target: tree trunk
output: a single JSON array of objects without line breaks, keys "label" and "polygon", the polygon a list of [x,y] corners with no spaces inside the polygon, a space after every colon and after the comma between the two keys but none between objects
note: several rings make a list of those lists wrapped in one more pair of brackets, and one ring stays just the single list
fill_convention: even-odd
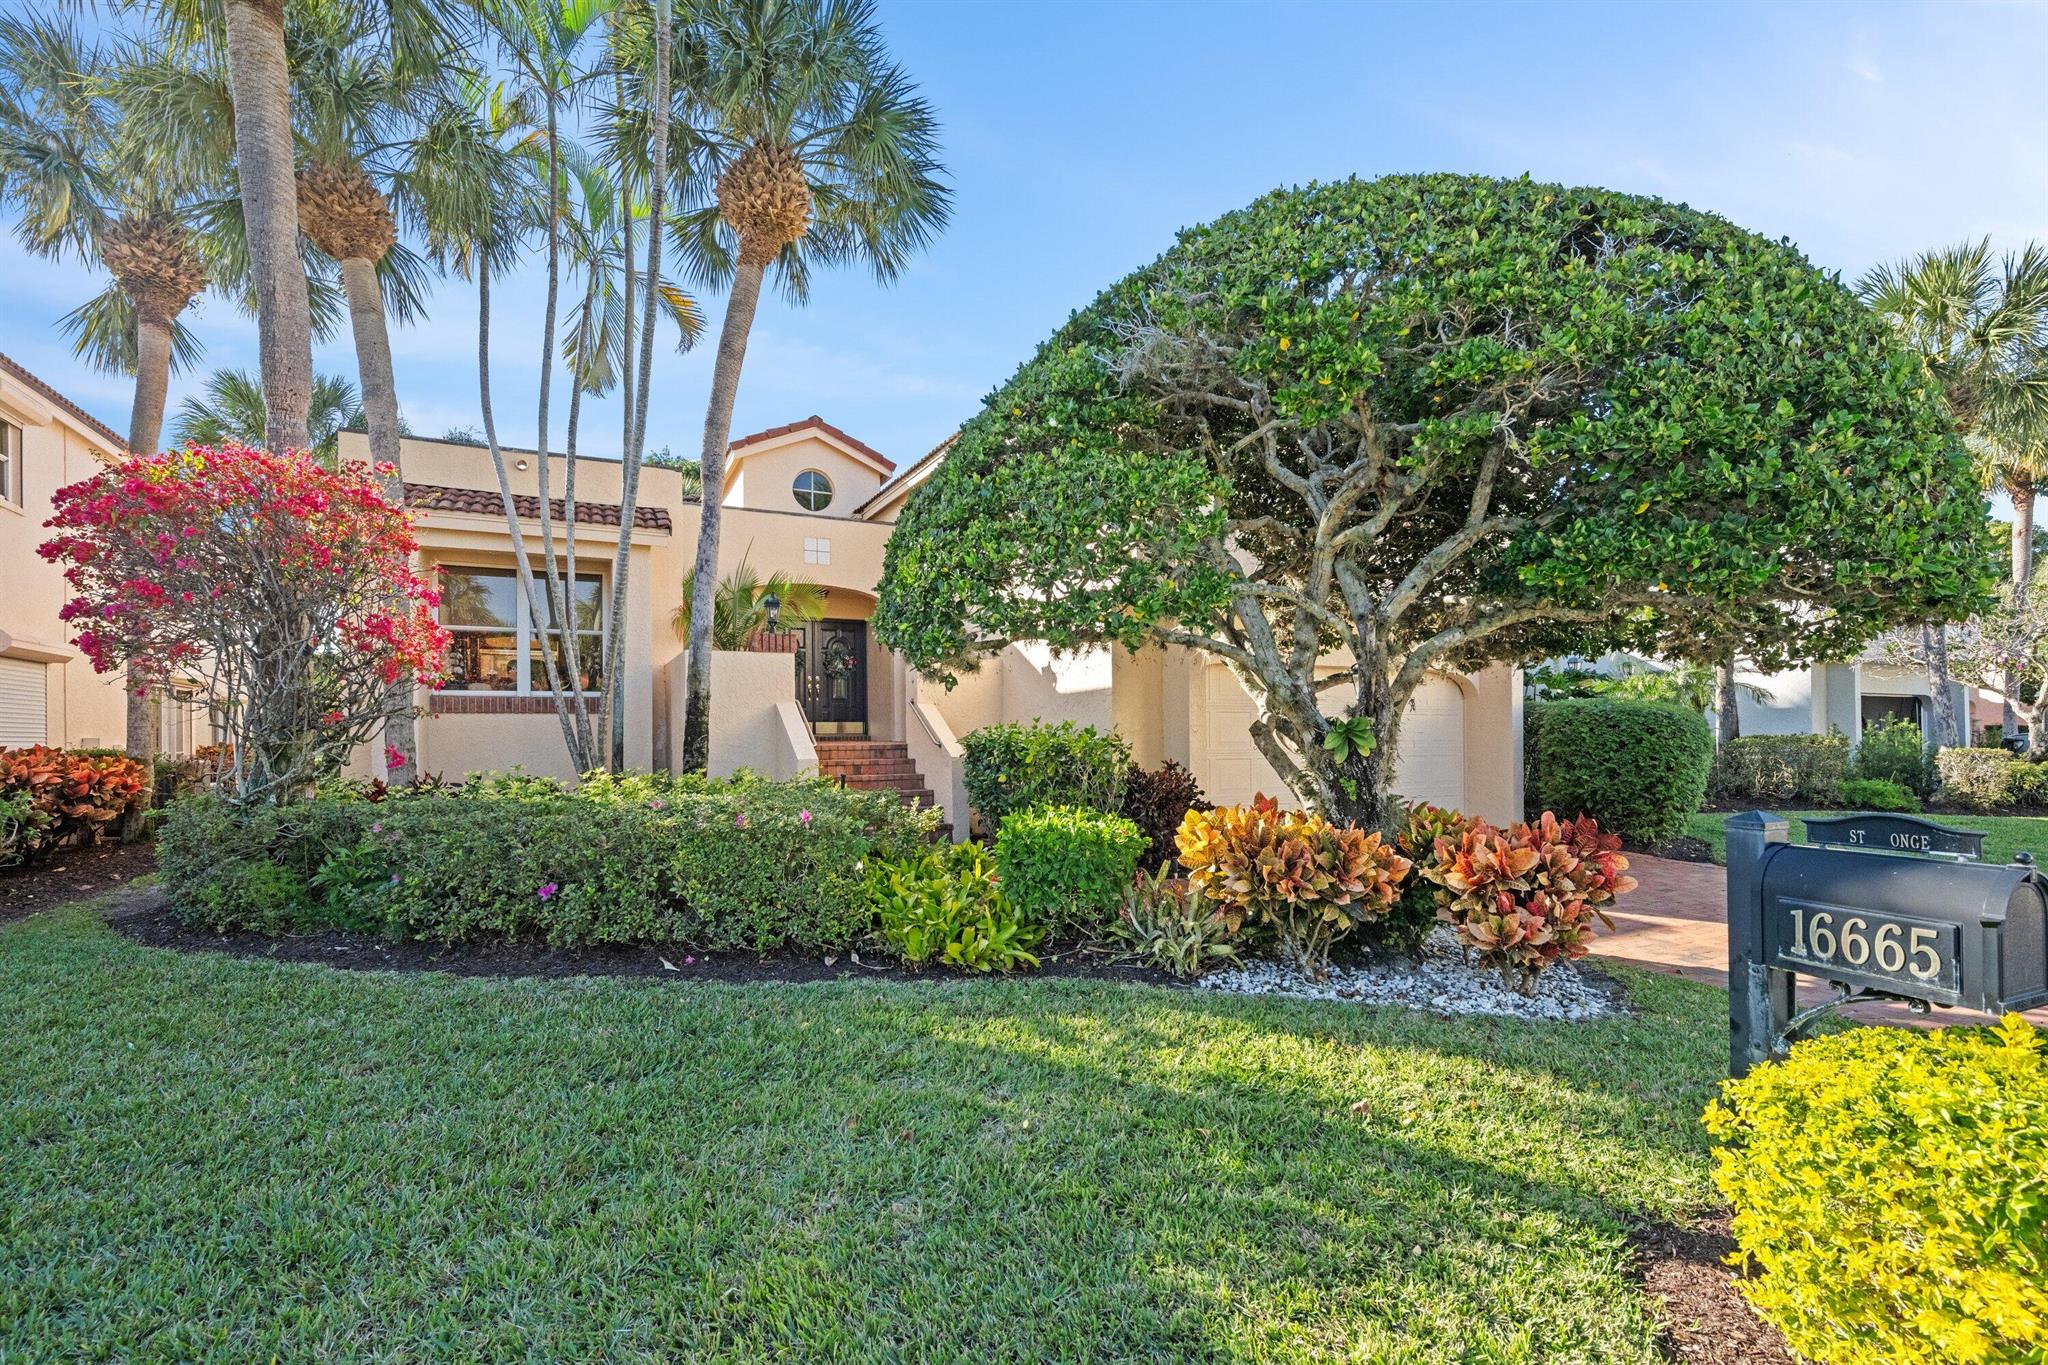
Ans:
[{"label": "tree trunk", "polygon": [[283,0],[226,0],[224,7],[228,85],[232,99],[240,197],[243,209],[251,278],[257,303],[262,381],[266,405],[266,442],[273,451],[302,450],[309,446],[308,421],[312,380],[311,332],[307,284],[299,251],[293,136],[289,108],[290,82],[284,37]]},{"label": "tree trunk", "polygon": [[1716,739],[1717,745],[1723,745],[1740,736],[1739,703],[1735,679],[1734,660],[1731,658],[1715,666],[1715,703],[1717,728]]},{"label": "tree trunk", "polygon": [[[2016,617],[2023,619],[2030,579],[2035,506],[2035,489],[2031,478],[2016,477],[2007,480],[2007,489],[2014,507],[2010,546],[2011,591]],[[2002,680],[2001,735],[2008,745],[2019,735],[2019,722],[2011,700],[2021,685],[2018,669],[2010,667]],[[2028,752],[2034,752],[2031,740]]]},{"label": "tree trunk", "polygon": [[1934,721],[1933,728],[1936,747],[1961,747],[1962,741],[1952,693],[1947,646],[1947,628],[1945,624],[1937,626],[1922,626],[1923,645],[1928,658]]},{"label": "tree trunk", "polygon": [[[155,453],[159,448],[172,350],[172,320],[139,316],[137,365],[129,435],[130,452],[139,455]],[[124,717],[124,747],[128,756],[149,767],[158,749],[157,725],[148,687],[132,666],[124,671],[125,712]]]},{"label": "tree trunk", "polygon": [[632,413],[629,442],[622,454],[622,487],[620,522],[614,557],[610,620],[607,625],[605,652],[605,689],[609,702],[609,767],[623,769],[625,758],[624,620],[630,576],[630,545],[644,451],[652,362],[652,348],[661,264],[671,113],[672,10],[670,0],[654,0],[655,31],[654,44],[655,69],[651,93],[651,165],[648,238],[636,392],[627,396]]},{"label": "tree trunk", "polygon": [[680,768],[694,772],[707,770],[709,757],[710,661],[717,580],[722,482],[737,390],[765,269],[763,264],[744,261],[735,274],[720,337],[700,457],[701,478],[700,525],[692,587],[689,663]]},{"label": "tree trunk", "polygon": [[[377,475],[385,500],[395,507],[405,506],[402,470],[402,443],[388,328],[374,262],[354,256],[339,262],[349,310],[372,467],[390,466],[390,472]],[[386,747],[386,781],[395,786],[410,786],[418,779],[417,744],[413,679],[401,678],[387,689],[383,742]]]},{"label": "tree trunk", "polygon": [[[479,374],[481,415],[507,522],[517,577],[529,617],[536,626],[545,619],[518,517],[515,500],[496,435],[489,366],[490,268],[487,250],[478,254],[477,275],[479,302]],[[567,751],[573,765],[579,773],[594,766],[581,745],[561,688],[554,652],[544,647],[541,651],[546,676]]]}]

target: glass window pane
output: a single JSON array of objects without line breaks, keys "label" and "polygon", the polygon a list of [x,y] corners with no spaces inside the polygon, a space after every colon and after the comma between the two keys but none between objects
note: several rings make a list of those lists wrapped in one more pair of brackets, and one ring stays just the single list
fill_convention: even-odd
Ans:
[{"label": "glass window pane", "polygon": [[512,570],[449,568],[444,571],[442,586],[441,618],[443,625],[502,628],[514,628],[518,620],[518,587],[516,575]]},{"label": "glass window pane", "polygon": [[517,691],[518,642],[516,634],[472,631],[456,631],[449,647],[446,689],[480,691]]},{"label": "glass window pane", "polygon": [[[579,632],[579,665],[582,690],[588,692],[598,691],[602,685],[602,663],[604,643],[602,635],[596,632]],[[545,663],[537,650],[530,663],[530,691],[545,692],[548,686]],[[547,633],[548,644],[556,651],[558,672],[566,678],[570,671],[561,632],[551,631]]]},{"label": "glass window pane", "polygon": [[[583,630],[596,630],[600,628],[604,605],[600,578],[593,575],[579,575],[574,583],[573,610],[577,627]],[[551,596],[544,591],[542,595],[549,625],[556,624]]]},{"label": "glass window pane", "polygon": [[820,511],[828,506],[832,498],[832,483],[826,475],[816,470],[807,470],[800,473],[793,482],[793,494],[800,507],[813,511]]}]

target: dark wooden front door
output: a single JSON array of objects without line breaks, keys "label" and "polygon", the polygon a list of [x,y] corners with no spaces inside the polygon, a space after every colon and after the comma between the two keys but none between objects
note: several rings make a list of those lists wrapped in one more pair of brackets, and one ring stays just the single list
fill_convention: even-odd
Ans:
[{"label": "dark wooden front door", "polygon": [[815,734],[863,736],[867,733],[867,622],[827,619],[807,624],[798,666],[799,694],[807,717]]}]

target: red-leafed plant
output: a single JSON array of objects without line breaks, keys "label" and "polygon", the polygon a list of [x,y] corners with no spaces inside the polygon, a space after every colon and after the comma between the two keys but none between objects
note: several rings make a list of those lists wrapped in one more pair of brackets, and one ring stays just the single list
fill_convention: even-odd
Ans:
[{"label": "red-leafed plant", "polygon": [[1281,810],[1275,800],[1259,794],[1250,805],[1188,812],[1175,839],[1192,888],[1219,905],[1232,932],[1246,919],[1272,926],[1286,955],[1313,981],[1325,977],[1330,943],[1389,911],[1411,866],[1379,833],[1333,824],[1315,813]]},{"label": "red-leafed plant", "polygon": [[0,840],[9,851],[5,861],[24,861],[49,851],[75,835],[91,842],[131,810],[146,804],[149,786],[142,764],[117,755],[86,755],[41,745],[0,751],[0,802],[26,802],[12,841]]},{"label": "red-leafed plant", "polygon": [[1617,835],[1603,833],[1591,817],[1562,821],[1547,811],[1534,822],[1512,824],[1504,831],[1482,822],[1472,823],[1460,836],[1439,838],[1434,859],[1423,867],[1422,875],[1445,890],[1438,917],[1453,925],[1462,944],[1478,952],[1480,965],[1497,968],[1507,982],[1527,992],[1539,972],[1561,957],[1575,960],[1589,952],[1596,919],[1613,928],[1603,907],[1635,887]]},{"label": "red-leafed plant", "polygon": [[416,546],[406,511],[386,502],[370,471],[357,464],[329,470],[306,455],[226,446],[135,457],[58,492],[43,557],[65,563],[74,594],[61,613],[75,627],[78,645],[102,672],[130,663],[144,677],[183,673],[207,679],[229,734],[221,786],[238,801],[286,801],[304,792],[317,772],[363,741],[383,722],[387,687],[406,677],[435,680],[442,667],[448,637],[435,620],[436,595],[410,565]]}]

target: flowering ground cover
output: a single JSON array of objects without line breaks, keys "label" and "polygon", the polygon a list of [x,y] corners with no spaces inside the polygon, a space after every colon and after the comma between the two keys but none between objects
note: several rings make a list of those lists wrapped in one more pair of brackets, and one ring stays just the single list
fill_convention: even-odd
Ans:
[{"label": "flowering ground cover", "polygon": [[1658,1361],[1655,1321],[1631,1275],[1627,1231],[1641,1220],[1691,1216],[1713,1203],[1699,1114],[1720,1068],[1725,995],[1688,982],[1624,974],[1638,1018],[1571,1023],[1470,1017],[1067,979],[961,980],[736,986],[639,980],[525,980],[359,972],[150,949],[116,935],[85,908],[65,908],[0,929],[0,1007],[10,1021],[0,1078],[0,1358],[814,1360]]}]

